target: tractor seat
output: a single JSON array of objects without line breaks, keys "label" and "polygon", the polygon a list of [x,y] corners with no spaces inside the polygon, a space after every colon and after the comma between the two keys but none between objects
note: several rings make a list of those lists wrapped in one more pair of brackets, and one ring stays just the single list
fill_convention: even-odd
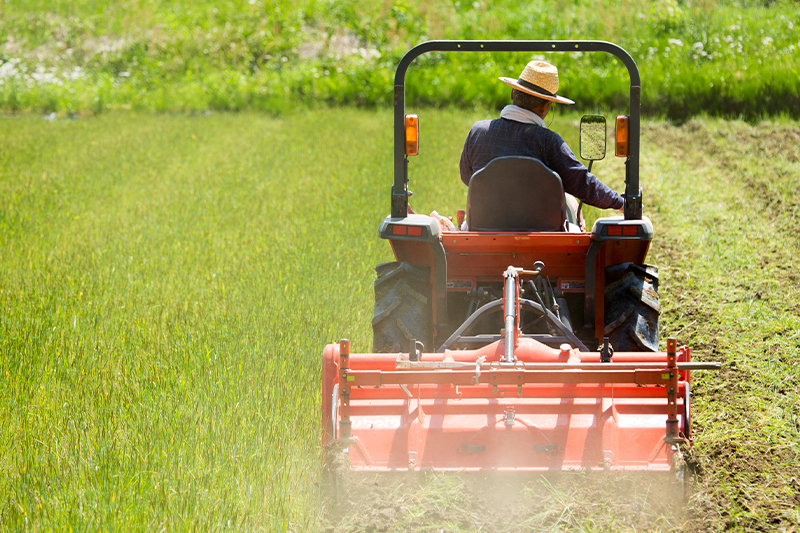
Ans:
[{"label": "tractor seat", "polygon": [[467,204],[467,225],[471,231],[560,232],[567,230],[566,202],[561,179],[559,175],[545,166],[540,160],[530,157],[508,156],[493,159],[483,168],[473,174],[469,184]]}]

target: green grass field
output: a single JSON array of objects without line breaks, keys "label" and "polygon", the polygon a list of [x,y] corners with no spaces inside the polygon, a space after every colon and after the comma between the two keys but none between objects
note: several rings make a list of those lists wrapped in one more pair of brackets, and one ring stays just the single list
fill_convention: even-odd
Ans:
[{"label": "green grass field", "polygon": [[291,122],[256,116],[170,117],[115,115],[96,120],[55,122],[27,119],[2,121],[2,236],[0,298],[3,307],[0,349],[2,356],[2,474],[0,478],[1,523],[8,527],[48,527],[216,529],[231,523],[238,527],[304,530],[314,519],[318,457],[318,358],[325,343],[349,334],[361,350],[368,345],[372,263],[385,252],[373,237],[381,192],[366,185],[380,175],[385,146],[357,154],[363,136],[380,139],[386,117],[333,113],[295,116]]},{"label": "green grass field", "polygon": [[[381,107],[391,104],[394,68],[407,49],[426,40],[489,40],[526,39],[607,40],[621,45],[632,55],[641,69],[643,111],[684,121],[699,112],[751,119],[779,115],[800,116],[800,39],[800,10],[794,0],[618,0],[596,3],[583,0],[514,2],[509,0],[218,0],[213,2],[186,0],[18,0],[0,5],[0,111],[9,112],[100,113],[109,109],[184,110],[265,110],[277,113],[298,105],[339,104]],[[496,76],[518,76],[531,54],[468,54],[431,55],[417,60],[419,82],[410,96],[418,105],[503,106],[509,94]],[[599,110],[620,109],[627,81],[620,63],[601,54],[584,53],[579,55],[554,54],[547,57],[562,71],[562,93]]]},{"label": "green grass field", "polygon": [[[388,244],[377,238],[377,224],[388,213],[391,176],[391,113],[341,109],[286,114],[279,118],[254,114],[172,115],[113,113],[80,120],[0,119],[0,425],[0,530],[234,530],[305,531],[328,525],[326,500],[319,498],[319,357],[325,344],[347,336],[357,352],[371,348],[373,266],[392,258]],[[657,230],[651,256],[662,272],[663,338],[670,334],[695,347],[695,359],[723,361],[723,373],[697,373],[693,392],[697,444],[690,458],[698,473],[695,492],[679,522],[654,520],[647,529],[786,531],[800,521],[800,430],[798,388],[798,277],[796,272],[800,130],[794,122],[741,123],[698,118],[681,127],[653,121],[644,123],[642,174],[646,210]],[[458,178],[457,159],[469,124],[489,113],[422,110],[421,155],[411,163],[412,204],[418,212],[452,214],[465,203],[466,190]],[[595,165],[597,176],[621,190],[622,162],[611,156]],[[604,518],[586,521],[555,522],[551,530],[609,530]],[[553,126],[576,146],[577,116],[558,115]],[[614,529],[638,529],[625,517],[612,517]],[[559,495],[552,505],[570,507],[570,495]],[[474,531],[473,521],[446,530]]]}]

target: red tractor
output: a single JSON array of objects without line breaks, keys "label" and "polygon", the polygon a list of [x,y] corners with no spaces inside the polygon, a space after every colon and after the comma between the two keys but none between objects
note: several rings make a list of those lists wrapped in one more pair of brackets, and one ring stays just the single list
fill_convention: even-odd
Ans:
[{"label": "red tractor", "polygon": [[[348,341],[328,345],[323,353],[322,414],[325,444],[338,443],[355,469],[536,470],[603,468],[669,470],[680,442],[690,443],[690,369],[719,367],[715,364],[690,363],[690,349],[677,347],[673,338],[667,342],[667,353],[659,352],[658,322],[660,311],[657,268],[644,264],[654,232],[651,222],[642,215],[642,194],[639,185],[640,77],[635,62],[625,50],[611,43],[595,41],[442,41],[422,43],[408,52],[398,65],[394,86],[394,180],[391,197],[391,215],[380,223],[379,236],[389,241],[397,261],[376,267],[373,354],[350,354]],[[418,117],[406,114],[404,79],[407,68],[418,55],[430,52],[605,52],[620,58],[630,75],[629,113],[616,119],[616,154],[626,157],[625,215],[598,219],[589,233],[566,224],[565,197],[560,177],[534,158],[498,157],[470,179],[465,231],[429,216],[409,214],[408,156],[417,154]],[[591,161],[604,158],[606,133],[604,117],[586,116],[581,120],[581,156]]]}]

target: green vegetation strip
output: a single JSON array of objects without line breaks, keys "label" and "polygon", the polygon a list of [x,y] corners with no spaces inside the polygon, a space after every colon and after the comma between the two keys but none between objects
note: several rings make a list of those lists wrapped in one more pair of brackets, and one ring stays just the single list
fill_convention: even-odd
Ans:
[{"label": "green vegetation strip", "polygon": [[[784,114],[800,117],[800,6],[791,0],[706,2],[630,0],[602,5],[582,0],[558,2],[415,0],[223,0],[212,2],[149,0],[127,0],[70,2],[63,0],[20,0],[0,8],[0,110],[70,114],[100,112],[114,107],[156,110],[231,110],[256,109],[280,113],[299,105],[338,104],[390,106],[393,76],[398,61],[410,47],[430,39],[533,39],[608,40],[619,44],[629,51],[641,69],[643,112],[682,120],[701,112],[749,118]],[[508,102],[508,90],[496,77],[517,77],[530,54],[470,54],[423,55],[409,71],[409,102],[416,104],[467,106],[501,106]],[[579,102],[600,109],[619,109],[626,101],[627,77],[619,62],[609,56],[586,53],[547,55],[562,71],[560,92]]]},{"label": "green vegetation strip", "polygon": [[[377,223],[388,213],[391,176],[391,114],[345,109],[272,118],[254,114],[162,115],[111,113],[92,119],[47,121],[32,118],[0,119],[0,303],[0,524],[7,529],[220,529],[305,531],[337,525],[319,491],[319,360],[324,345],[348,336],[357,352],[371,347],[373,266],[392,258],[388,245],[376,238]],[[798,427],[798,275],[796,271],[800,132],[793,122],[746,123],[696,119],[679,128],[656,122],[644,123],[642,170],[646,212],[657,227],[652,259],[662,272],[663,332],[695,347],[695,359],[723,361],[722,373],[695,373],[692,392],[696,445],[689,459],[698,475],[685,513],[667,509],[651,489],[623,479],[607,483],[632,494],[602,507],[602,478],[587,497],[580,479],[522,491],[532,501],[548,501],[502,525],[502,507],[475,508],[462,492],[461,481],[435,478],[409,495],[402,486],[386,490],[386,497],[404,504],[388,513],[402,523],[466,531],[515,531],[547,521],[550,530],[717,529],[780,531],[798,522],[800,431]],[[489,112],[422,111],[422,153],[410,163],[412,203],[417,212],[451,214],[464,205],[467,191],[458,178],[457,159],[469,125]],[[599,177],[621,190],[622,160],[609,156],[594,167]],[[559,115],[553,126],[576,148],[578,117]],[[343,531],[373,523],[351,515],[342,519]]]},{"label": "green vegetation strip", "polygon": [[642,182],[649,192],[650,212],[660,238],[653,252],[663,268],[662,303],[667,314],[665,335],[675,335],[696,349],[696,358],[723,361],[722,373],[698,373],[692,392],[696,442],[690,462],[698,470],[698,483],[689,504],[694,519],[689,529],[782,530],[800,522],[800,402],[798,376],[800,360],[800,285],[796,265],[800,208],[796,195],[800,173],[800,130],[794,122],[763,123],[753,126],[738,122],[692,120],[680,129],[661,124],[649,124],[644,147],[649,157],[643,161]]}]

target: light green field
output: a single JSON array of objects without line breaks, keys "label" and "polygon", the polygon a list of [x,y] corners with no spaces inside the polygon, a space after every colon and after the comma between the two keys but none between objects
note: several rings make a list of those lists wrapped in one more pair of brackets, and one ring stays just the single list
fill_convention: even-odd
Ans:
[{"label": "light green field", "polygon": [[[370,186],[386,167],[385,116],[334,113],[296,116],[286,122],[258,116],[168,117],[115,115],[93,120],[48,123],[39,119],[2,120],[0,247],[2,318],[0,322],[0,421],[0,525],[43,527],[215,529],[227,526],[305,530],[314,517],[318,456],[318,360],[324,344],[349,334],[359,349],[367,348],[371,311],[371,268],[386,251],[374,237],[383,191]],[[375,149],[364,150],[363,138],[377,139]]]},{"label": "light green field", "polygon": [[[314,530],[328,504],[319,498],[319,358],[324,345],[348,336],[357,352],[371,348],[373,266],[392,259],[388,244],[377,238],[377,224],[388,213],[391,178],[391,114],[344,109],[290,114],[280,118],[246,114],[183,115],[113,114],[77,120],[0,119],[0,479],[0,530]],[[800,521],[795,504],[800,493],[798,410],[798,289],[795,269],[800,209],[796,200],[800,133],[795,123],[745,124],[697,119],[680,128],[658,123],[644,124],[642,176],[646,211],[657,228],[652,257],[662,271],[663,337],[671,334],[696,347],[695,358],[724,361],[722,374],[697,375],[693,390],[697,442],[692,459],[699,469],[695,496],[687,505],[686,530],[777,530]],[[466,190],[458,178],[457,159],[469,124],[487,113],[421,110],[421,155],[411,163],[412,206],[419,212],[455,213],[465,202]],[[600,178],[621,190],[622,162],[610,155],[594,167]],[[577,148],[577,116],[558,116],[553,126]],[[587,527],[576,523],[555,523],[554,530]]]}]

